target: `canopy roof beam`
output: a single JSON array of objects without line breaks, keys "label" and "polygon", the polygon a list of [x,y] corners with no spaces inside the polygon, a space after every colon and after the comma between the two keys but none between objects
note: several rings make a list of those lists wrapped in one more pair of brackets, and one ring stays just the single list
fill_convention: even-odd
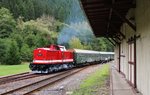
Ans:
[{"label": "canopy roof beam", "polygon": [[121,15],[118,11],[113,8],[113,12],[123,21],[127,23],[135,32],[136,30],[136,26],[132,23],[125,17]]},{"label": "canopy roof beam", "polygon": [[109,42],[113,45],[116,46],[114,42],[113,42],[107,37],[106,37]]},{"label": "canopy roof beam", "polygon": [[110,38],[117,44],[119,44],[121,43],[117,41],[113,38]]}]

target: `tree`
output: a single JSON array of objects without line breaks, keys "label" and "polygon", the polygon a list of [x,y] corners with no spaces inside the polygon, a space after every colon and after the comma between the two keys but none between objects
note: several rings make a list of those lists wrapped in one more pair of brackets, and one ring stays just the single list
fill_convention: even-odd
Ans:
[{"label": "tree", "polygon": [[22,48],[21,49],[20,55],[21,57],[21,61],[31,61],[32,59],[32,49],[30,48],[29,47],[27,44],[23,44]]},{"label": "tree", "polygon": [[21,63],[19,51],[19,49],[17,45],[16,41],[13,40],[13,42],[12,40],[9,48],[7,52],[7,55],[5,60],[5,64],[10,65],[22,64]]},{"label": "tree", "polygon": [[114,50],[114,46],[106,39],[105,38],[106,50],[107,51],[113,52]]},{"label": "tree", "polygon": [[74,37],[69,41],[69,48],[73,48],[82,49],[85,47],[81,44],[81,42],[78,38]]},{"label": "tree", "polygon": [[34,9],[33,2],[32,0],[25,0],[27,7],[26,5],[27,15],[27,19],[31,20],[29,19],[35,19],[35,13]]},{"label": "tree", "polygon": [[[63,22],[65,22],[68,17],[73,16],[74,18],[78,17],[82,18],[84,16],[78,15],[80,12],[80,14],[84,15],[83,14],[80,9],[80,6],[78,0],[0,0],[0,7],[4,7],[10,10],[13,14],[16,20],[19,16],[23,16],[27,22],[27,20],[29,20],[38,18],[44,14],[48,15],[52,15],[53,16],[57,19]],[[77,14],[75,13],[79,13],[78,14]],[[76,11],[73,11],[74,10]]]},{"label": "tree", "polygon": [[13,32],[15,33],[12,33],[11,38],[12,39],[16,41],[17,43],[18,48],[19,46],[19,52],[24,42],[23,39],[22,35],[17,32]]},{"label": "tree", "polygon": [[5,8],[1,8],[0,11],[0,38],[4,38],[9,37],[10,34],[14,31],[16,24],[15,20],[14,20],[12,15],[9,10]]},{"label": "tree", "polygon": [[31,34],[29,34],[25,39],[25,43],[28,44],[29,47],[31,48],[31,47],[36,45],[36,40],[35,35]]},{"label": "tree", "polygon": [[92,47],[89,43],[88,45],[84,45],[84,49],[87,50],[92,50]]},{"label": "tree", "polygon": [[5,59],[6,49],[5,41],[2,39],[0,39],[0,63],[2,64],[3,63]]},{"label": "tree", "polygon": [[42,35],[37,35],[39,36],[35,36],[37,37],[37,42],[36,40],[37,44],[36,42],[37,47],[42,47],[47,45],[48,44],[48,40],[44,37],[40,36]]}]

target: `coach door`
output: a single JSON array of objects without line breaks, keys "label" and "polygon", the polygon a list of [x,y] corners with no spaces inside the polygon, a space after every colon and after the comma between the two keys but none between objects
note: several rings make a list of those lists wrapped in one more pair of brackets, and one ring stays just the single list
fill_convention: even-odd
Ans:
[{"label": "coach door", "polygon": [[136,62],[135,57],[136,52],[135,54],[136,51],[135,50],[135,45],[134,40],[133,42],[129,42],[128,45],[128,52],[129,50],[128,55],[129,53],[128,60],[128,66],[129,70],[128,79],[130,84],[131,84],[134,88],[136,83],[135,82],[136,79],[135,78],[136,71],[136,66],[135,68],[136,64],[135,60]]}]

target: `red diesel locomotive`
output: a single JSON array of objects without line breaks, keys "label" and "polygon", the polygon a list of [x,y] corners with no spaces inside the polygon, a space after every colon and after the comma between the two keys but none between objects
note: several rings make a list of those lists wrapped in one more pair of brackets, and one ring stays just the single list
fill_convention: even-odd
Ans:
[{"label": "red diesel locomotive", "polygon": [[33,71],[39,72],[42,73],[46,73],[59,70],[65,68],[71,67],[74,65],[68,63],[73,63],[73,51],[66,50],[64,46],[55,45],[51,45],[45,48],[38,48],[33,51],[34,55],[33,53],[33,61],[30,65],[30,69]]},{"label": "red diesel locomotive", "polygon": [[33,62],[31,62],[29,67],[30,67],[31,70],[37,73],[47,73],[64,69],[66,69],[70,68],[87,64],[95,63],[99,62],[106,61],[106,57],[109,61],[109,59],[112,59],[114,54],[112,53],[105,53],[94,51],[84,50],[76,49],[70,50],[66,50],[64,46],[56,45],[50,45],[50,46],[42,48],[38,48],[34,50],[33,58]]}]

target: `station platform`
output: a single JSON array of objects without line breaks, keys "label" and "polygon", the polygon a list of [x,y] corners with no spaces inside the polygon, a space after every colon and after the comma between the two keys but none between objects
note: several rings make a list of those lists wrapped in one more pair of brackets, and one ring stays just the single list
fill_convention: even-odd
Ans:
[{"label": "station platform", "polygon": [[115,68],[112,64],[110,70],[111,68],[110,86],[111,90],[110,92],[111,94],[109,95],[143,95],[139,93],[138,93],[128,84],[123,75],[118,72],[116,68]]}]

